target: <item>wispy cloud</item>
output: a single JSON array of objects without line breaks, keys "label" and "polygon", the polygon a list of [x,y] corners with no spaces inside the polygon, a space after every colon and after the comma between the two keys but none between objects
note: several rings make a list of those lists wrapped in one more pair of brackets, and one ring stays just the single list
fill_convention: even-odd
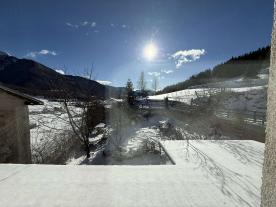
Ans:
[{"label": "wispy cloud", "polygon": [[79,27],[79,25],[70,23],[71,22],[67,22],[66,25],[72,28],[78,29]]},{"label": "wispy cloud", "polygon": [[124,29],[130,28],[130,26],[125,24],[115,23],[110,23],[109,25],[111,26],[109,27],[121,29],[119,28]]},{"label": "wispy cloud", "polygon": [[192,49],[190,50],[182,50],[178,51],[171,55],[171,58],[175,61],[176,67],[176,68],[180,68],[183,64],[196,61],[196,60],[200,59],[201,56],[206,54],[206,51],[203,49]]},{"label": "wispy cloud", "polygon": [[97,82],[103,85],[110,85],[112,82],[111,81],[101,80],[96,80]]},{"label": "wispy cloud", "polygon": [[86,26],[96,27],[97,23],[94,21],[84,21],[82,22],[78,23],[80,24],[75,24],[68,22],[65,23],[67,26],[72,28],[77,29],[81,27],[88,27]]},{"label": "wispy cloud", "polygon": [[155,71],[153,72],[148,72],[149,77],[150,76],[161,77],[163,80],[164,78],[165,77],[160,75],[165,75],[175,72],[172,70],[167,70],[163,69],[161,70],[160,71],[160,72]]},{"label": "wispy cloud", "polygon": [[46,49],[43,49],[39,51],[33,51],[26,54],[26,57],[30,57],[34,58],[38,56],[49,55],[55,56],[58,54],[54,51],[51,51]]},{"label": "wispy cloud", "polygon": [[173,73],[173,70],[168,70],[162,69],[161,72],[162,73],[168,74]]},{"label": "wispy cloud", "polygon": [[156,76],[157,77],[161,75],[161,73],[159,72],[148,72],[148,75],[152,76]]}]

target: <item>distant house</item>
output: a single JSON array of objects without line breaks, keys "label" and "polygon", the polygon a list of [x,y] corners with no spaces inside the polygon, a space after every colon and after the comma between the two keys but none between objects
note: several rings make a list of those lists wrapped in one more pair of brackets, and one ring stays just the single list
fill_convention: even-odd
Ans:
[{"label": "distant house", "polygon": [[0,163],[31,163],[30,135],[29,118],[28,105],[40,105],[44,103],[31,97],[0,85]]}]

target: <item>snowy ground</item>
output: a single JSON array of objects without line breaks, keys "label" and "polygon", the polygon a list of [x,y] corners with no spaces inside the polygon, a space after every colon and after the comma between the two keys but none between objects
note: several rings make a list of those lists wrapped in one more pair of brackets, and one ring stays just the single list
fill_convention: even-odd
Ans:
[{"label": "snowy ground", "polygon": [[266,112],[267,104],[267,88],[257,88],[259,89],[254,89],[246,91],[241,91],[243,90],[234,93],[226,100],[225,100],[223,104],[225,108],[230,110],[245,111],[253,111],[265,113]]},{"label": "snowy ground", "polygon": [[165,141],[164,145],[175,160],[177,165],[139,166],[64,166],[42,165],[18,165],[0,164],[0,178],[1,182],[0,189],[0,204],[5,207],[14,206],[115,206],[171,206],[218,207],[225,206],[230,207],[234,206],[238,207],[259,206],[260,202],[261,171],[263,156],[264,144],[251,141],[211,141],[191,141],[187,147],[187,141]]},{"label": "snowy ground", "polygon": [[111,156],[103,157],[103,151],[101,150],[94,152],[92,156],[87,161],[85,155],[76,158],[72,158],[68,160],[67,165],[83,165],[81,164],[90,165],[151,165],[172,164],[164,153],[161,156],[159,152],[151,152],[147,149],[145,149],[147,142],[152,140],[156,140],[156,144],[161,138],[160,133],[156,127],[144,127],[135,129],[130,134],[126,135],[129,136],[120,146],[122,150],[120,156],[115,156],[117,155]]},{"label": "snowy ground", "polygon": [[49,138],[57,136],[65,130],[70,130],[70,126],[68,121],[68,117],[66,113],[59,102],[51,102],[47,100],[43,99],[42,102],[43,100],[44,105],[30,105],[29,107],[29,111],[30,115],[29,116],[31,128],[31,144],[34,145],[39,145],[43,144],[43,142],[47,141]]},{"label": "snowy ground", "polygon": [[[29,116],[31,129],[30,132],[31,144],[32,156],[33,162],[38,163],[43,163],[48,160],[54,155],[57,151],[61,151],[60,147],[65,145],[69,147],[69,140],[72,135],[72,131],[71,127],[69,123],[68,116],[63,107],[61,103],[57,102],[51,102],[45,99],[41,99],[45,105],[39,105],[29,106]],[[77,112],[80,110],[76,107],[70,106]]]},{"label": "snowy ground", "polygon": [[[200,93],[204,92],[207,88],[199,88],[195,89],[188,89],[159,95],[151,96],[149,96],[149,100],[163,100],[167,97],[171,100],[182,102],[189,104],[191,104],[191,99],[193,99],[197,98],[196,93],[196,92]],[[250,96],[248,97],[254,100],[251,102],[258,103],[261,97],[263,99],[262,103],[263,102],[265,101],[263,92],[268,87],[264,86],[254,86],[256,87],[252,87],[232,88],[226,88],[227,91],[232,91],[230,92],[238,93],[245,97]],[[240,108],[244,108],[244,107],[243,103],[240,103]],[[238,105],[237,102],[236,105]],[[263,107],[263,103],[260,104],[262,104]]]},{"label": "snowy ground", "polygon": [[190,140],[189,142],[185,141],[164,141],[163,144],[176,164],[177,165],[182,165],[186,172],[187,170],[195,171],[200,171],[206,178],[211,180],[216,187],[237,206],[260,206],[260,193],[262,169],[264,144],[258,142],[246,140],[247,141],[233,140],[216,140],[212,141],[208,140]]},{"label": "snowy ground", "polygon": [[[123,140],[122,152],[125,156],[124,160],[109,159],[101,159],[102,151],[96,152],[89,161],[83,156],[69,160],[67,166],[41,165],[20,165],[0,164],[0,204],[7,207],[12,206],[124,206],[173,206],[218,207],[225,206],[230,207],[234,206],[241,207],[260,206],[260,191],[264,144],[255,141],[235,140],[201,140],[206,138],[203,128],[209,129],[204,120],[201,126],[196,122],[197,129],[186,117],[178,116],[171,112],[164,113],[133,124],[129,118],[125,120],[132,126],[126,130],[128,139]],[[41,146],[49,139],[60,137],[60,133],[50,128],[67,129],[68,124],[60,120],[66,120],[65,114],[58,103],[44,101],[46,106],[32,106],[30,118],[33,125],[32,134],[32,143]],[[166,133],[161,133],[159,125],[166,118],[175,120],[176,125],[187,140],[167,140]],[[160,141],[175,164],[170,163],[159,154],[144,152],[145,140],[153,140]],[[61,118],[57,122],[56,115]],[[107,164],[108,166],[98,165],[94,164]]]}]

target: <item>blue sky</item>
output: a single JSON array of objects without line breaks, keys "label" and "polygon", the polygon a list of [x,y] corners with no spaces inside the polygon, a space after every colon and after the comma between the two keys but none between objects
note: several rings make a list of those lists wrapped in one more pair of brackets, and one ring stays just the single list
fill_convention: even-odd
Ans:
[{"label": "blue sky", "polygon": [[[273,14],[273,0],[153,0],[99,0],[81,1],[61,0],[57,1],[49,0],[45,1],[41,0],[2,0],[0,8],[0,51],[5,51],[17,57],[33,59],[55,69],[66,70],[67,74],[85,75],[86,71],[93,65],[94,78],[116,86],[123,86],[129,77],[136,85],[140,72],[145,71],[149,89],[151,85],[150,81],[154,75],[160,77],[160,87],[181,81],[198,72],[207,69],[232,57],[270,44]],[[153,44],[158,52],[153,60],[149,61],[144,55],[144,49],[149,43]]]}]

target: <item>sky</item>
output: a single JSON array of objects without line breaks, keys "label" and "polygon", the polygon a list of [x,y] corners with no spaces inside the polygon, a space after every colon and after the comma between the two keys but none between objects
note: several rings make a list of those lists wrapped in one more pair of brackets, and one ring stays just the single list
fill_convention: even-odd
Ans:
[{"label": "sky", "polygon": [[199,72],[212,67],[232,57],[269,45],[271,36],[273,15],[273,0],[144,0],[58,0],[1,0],[0,13],[0,51],[4,51],[19,58],[33,59],[62,73],[84,76],[93,68],[93,78],[101,83],[116,86],[124,86],[130,77],[136,87],[140,73],[144,71],[148,87],[151,88],[151,82],[155,76],[159,81],[159,88],[182,81]]}]

